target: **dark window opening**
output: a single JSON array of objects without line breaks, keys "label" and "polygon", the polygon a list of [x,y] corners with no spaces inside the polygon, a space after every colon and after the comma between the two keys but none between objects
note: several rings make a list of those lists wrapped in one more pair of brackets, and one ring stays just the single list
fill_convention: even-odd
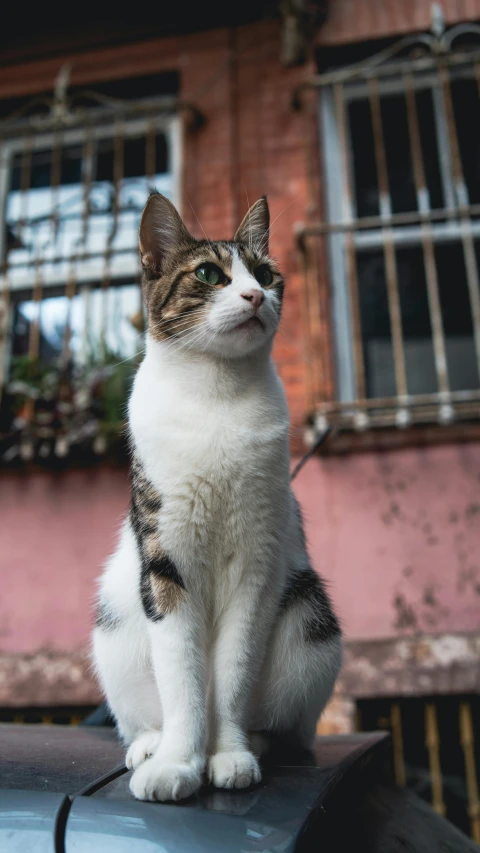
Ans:
[{"label": "dark window opening", "polygon": [[[386,729],[392,733],[392,758],[396,779],[438,809],[443,804],[446,817],[469,836],[472,830],[469,814],[469,797],[473,792],[469,790],[466,771],[467,752],[473,760],[478,779],[480,772],[480,697],[475,695],[458,696],[436,696],[432,697],[358,700],[358,730],[367,731]],[[433,791],[431,765],[433,754],[437,755],[441,771],[441,793]],[[473,740],[469,738],[469,723],[473,729]]]},{"label": "dark window opening", "polygon": [[[380,98],[383,136],[391,205],[391,212],[395,214],[418,210],[418,202],[415,184],[405,97],[402,93],[397,95],[384,95]],[[380,212],[378,177],[370,103],[366,97],[349,102],[348,111],[356,209],[358,217],[378,216]],[[441,173],[432,90],[422,89],[415,93],[423,163],[431,209],[445,206],[445,197]],[[480,154],[476,161],[472,153],[478,143],[470,141],[467,149],[472,163],[480,163]],[[465,123],[465,131],[470,124]]]},{"label": "dark window opening", "polygon": [[[456,242],[435,245],[435,254],[450,387],[454,391],[468,390],[480,387],[475,351],[469,294],[467,288],[462,245]],[[402,321],[402,328],[408,389],[410,394],[424,394],[438,391],[423,253],[422,247],[402,247],[396,249],[396,261]],[[383,249],[358,252],[357,262],[367,393],[369,397],[390,397],[396,394],[390,317],[388,308],[386,274]]]}]

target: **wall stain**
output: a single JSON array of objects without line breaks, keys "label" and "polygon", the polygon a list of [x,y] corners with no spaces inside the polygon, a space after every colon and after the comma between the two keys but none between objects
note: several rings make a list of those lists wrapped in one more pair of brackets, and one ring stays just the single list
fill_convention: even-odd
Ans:
[{"label": "wall stain", "polygon": [[461,568],[458,574],[457,583],[457,589],[459,593],[464,594],[472,590],[476,594],[480,594],[480,584],[479,571],[478,567],[474,565],[469,565],[471,566]]},{"label": "wall stain", "polygon": [[394,627],[399,630],[415,630],[417,627],[417,618],[412,605],[407,602],[402,594],[397,594],[394,599],[393,605],[396,611],[396,619],[394,623]]},{"label": "wall stain", "polygon": [[465,513],[466,519],[472,519],[477,517],[480,513],[480,504],[476,503],[472,503],[466,506]]},{"label": "wall stain", "polygon": [[426,624],[430,627],[437,626],[438,622],[448,617],[450,612],[448,608],[443,607],[437,596],[434,584],[429,584],[424,588],[422,602],[426,610],[421,613],[421,622]]},{"label": "wall stain", "polygon": [[435,595],[435,591],[433,585],[425,587],[423,597],[423,603],[427,606],[434,607],[438,607],[438,601]]}]

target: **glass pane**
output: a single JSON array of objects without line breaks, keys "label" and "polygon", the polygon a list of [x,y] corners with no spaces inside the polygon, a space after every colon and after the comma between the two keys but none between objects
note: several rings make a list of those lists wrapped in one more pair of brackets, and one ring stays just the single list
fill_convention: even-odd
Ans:
[{"label": "glass pane", "polygon": [[452,92],[456,124],[465,181],[467,186],[470,204],[480,204],[480,105],[477,84],[474,79],[460,79],[452,82]]},{"label": "glass pane", "polygon": [[435,253],[438,275],[440,296],[446,341],[447,359],[450,378],[450,386],[452,390],[464,390],[479,388],[479,380],[476,363],[471,310],[466,277],[463,249],[461,243],[454,242],[435,246]]},{"label": "glass pane", "polygon": [[167,138],[164,133],[156,135],[156,158],[155,173],[150,180],[145,177],[146,136],[125,137],[123,178],[119,185],[117,222],[114,218],[114,144],[112,138],[99,140],[96,144],[93,167],[94,175],[89,197],[90,209],[86,235],[83,228],[84,200],[83,177],[88,166],[83,160],[83,145],[63,146],[61,164],[61,183],[56,191],[51,188],[52,164],[52,150],[34,152],[28,192],[21,193],[23,154],[18,154],[14,159],[6,210],[7,231],[10,249],[8,261],[13,284],[26,287],[32,287],[32,269],[37,259],[45,261],[41,266],[44,281],[61,284],[65,280],[69,270],[68,258],[79,257],[76,267],[77,277],[98,281],[103,277],[105,251],[110,244],[113,256],[111,273],[113,277],[125,269],[128,260],[130,271],[136,268],[138,229],[140,215],[152,184],[167,196],[172,198],[173,178],[169,171]]},{"label": "glass pane", "polygon": [[396,257],[400,296],[407,382],[408,389],[411,394],[419,394],[438,391],[438,386],[434,358],[434,354],[423,255],[423,250],[420,246],[419,247],[399,248],[396,253]]},{"label": "glass pane", "polygon": [[[392,212],[397,213],[414,211],[418,209],[407,117],[405,96],[401,91],[399,95],[381,95],[381,115]],[[351,102],[348,108],[352,164],[354,179],[354,198],[358,217],[379,215],[379,194],[371,114],[369,100],[365,98]],[[416,100],[425,175],[432,208],[444,206],[444,201],[440,171],[432,93],[429,89],[416,92]]]},{"label": "glass pane", "polygon": [[375,162],[373,136],[369,103],[366,99],[351,101],[348,106],[348,113],[354,182],[354,201],[358,217],[373,216],[379,215],[379,198],[376,167]]},{"label": "glass pane", "polygon": [[[39,316],[40,328],[40,347],[39,358],[43,365],[56,364],[62,354],[68,314],[70,309],[70,348],[75,364],[83,361],[96,362],[103,360],[106,353],[125,360],[132,357],[140,350],[140,336],[130,319],[138,313],[140,301],[138,286],[134,284],[120,287],[111,287],[104,291],[97,289],[75,295],[71,302],[64,296],[47,296],[39,304],[29,300],[18,302],[15,306],[12,340],[12,357],[28,354],[31,323]],[[101,334],[105,317],[105,333]]]},{"label": "glass pane", "polygon": [[417,199],[413,173],[405,98],[403,94],[381,97],[381,109],[383,133],[384,138],[391,203],[393,213],[407,212],[417,209]]},{"label": "glass pane", "polygon": [[420,89],[415,95],[423,161],[423,165],[430,201],[430,207],[440,209],[445,206],[445,202],[440,167],[437,139],[436,125],[434,109],[432,91],[428,89]]},{"label": "glass pane", "polygon": [[[450,386],[453,391],[475,389],[479,387],[472,327],[471,313],[461,244],[456,242],[436,246],[435,250]],[[408,389],[412,395],[438,391],[422,248],[418,247],[397,248],[396,255]],[[382,250],[357,253],[357,263],[364,352],[368,397],[392,396],[396,394],[393,354],[388,307],[384,259]]]},{"label": "glass pane", "polygon": [[396,395],[393,366],[393,353],[391,341],[383,250],[375,250],[357,254],[357,267],[366,381],[366,392],[368,397],[387,397]]}]

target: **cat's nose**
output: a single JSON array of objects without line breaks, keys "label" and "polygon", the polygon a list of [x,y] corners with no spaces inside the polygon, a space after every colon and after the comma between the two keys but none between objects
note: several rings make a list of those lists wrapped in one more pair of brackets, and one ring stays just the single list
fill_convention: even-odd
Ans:
[{"label": "cat's nose", "polygon": [[251,303],[256,311],[263,303],[264,299],[264,295],[262,290],[256,288],[254,289],[244,291],[240,294],[242,298]]}]

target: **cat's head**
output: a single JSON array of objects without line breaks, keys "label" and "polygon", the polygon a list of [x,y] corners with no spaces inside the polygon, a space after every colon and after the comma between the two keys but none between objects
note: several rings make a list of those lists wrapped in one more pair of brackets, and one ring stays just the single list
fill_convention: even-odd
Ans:
[{"label": "cat's head", "polygon": [[269,210],[265,196],[259,200],[248,210],[232,241],[197,240],[191,236],[171,202],[159,193],[153,193],[146,204],[140,224],[140,250],[144,276],[144,289],[148,312],[148,331],[154,339],[189,352],[206,352],[225,358],[238,358],[270,345],[279,323],[283,291],[283,279],[275,263],[268,254]]}]

